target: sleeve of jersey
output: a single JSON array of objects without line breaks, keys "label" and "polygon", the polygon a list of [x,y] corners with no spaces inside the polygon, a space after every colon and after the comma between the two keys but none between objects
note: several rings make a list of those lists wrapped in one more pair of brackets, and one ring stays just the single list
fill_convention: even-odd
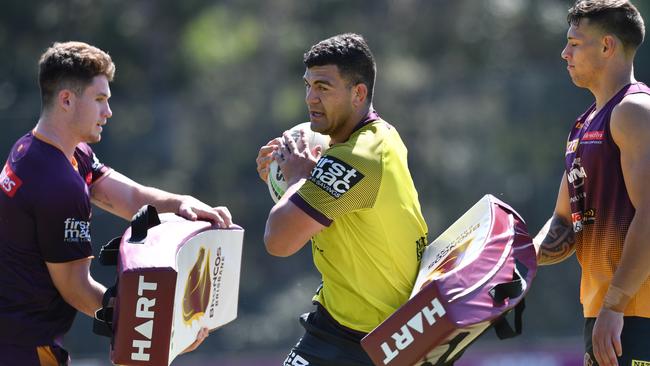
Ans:
[{"label": "sleeve of jersey", "polygon": [[92,175],[89,184],[90,185],[95,183],[103,177],[111,168],[102,163],[95,154],[91,147],[87,144],[81,144],[81,154],[82,158],[86,159],[88,164],[91,168]]},{"label": "sleeve of jersey", "polygon": [[52,195],[47,198],[47,202],[43,202],[35,208],[35,215],[37,230],[37,239],[43,259],[48,262],[57,263],[67,262],[91,256],[92,252],[90,230],[90,204],[82,189],[73,190],[68,187],[62,187],[56,195]]},{"label": "sleeve of jersey", "polygon": [[290,197],[290,200],[322,225],[328,226],[337,218],[348,213],[372,207],[375,203],[381,182],[382,169],[380,157],[370,157],[353,154],[350,148],[343,146],[330,148],[327,152],[317,163],[308,179],[298,192]]}]

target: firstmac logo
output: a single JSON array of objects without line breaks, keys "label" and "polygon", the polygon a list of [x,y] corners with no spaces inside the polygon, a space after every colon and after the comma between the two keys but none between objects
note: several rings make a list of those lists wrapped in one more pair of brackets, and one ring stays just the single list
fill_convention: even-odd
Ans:
[{"label": "firstmac logo", "polygon": [[312,170],[309,180],[318,186],[332,196],[337,199],[349,190],[356,184],[363,179],[364,175],[348,164],[332,156],[324,156],[318,161],[316,166]]},{"label": "firstmac logo", "polygon": [[91,241],[90,230],[90,222],[88,221],[80,220],[72,218],[67,218],[64,222],[64,241],[67,242],[76,243],[84,241]]}]

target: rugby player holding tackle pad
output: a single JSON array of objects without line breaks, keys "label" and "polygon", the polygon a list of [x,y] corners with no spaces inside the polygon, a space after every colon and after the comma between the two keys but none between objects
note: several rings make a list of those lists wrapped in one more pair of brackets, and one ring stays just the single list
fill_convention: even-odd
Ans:
[{"label": "rugby player holding tackle pad", "polygon": [[[67,365],[69,357],[63,346],[63,337],[69,330],[78,310],[91,317],[100,308],[106,288],[91,277],[89,271],[92,254],[90,229],[91,203],[128,220],[145,204],[155,205],[161,212],[172,212],[190,220],[208,220],[225,229],[233,223],[226,207],[211,207],[193,197],[174,194],[151,187],[143,186],[102,164],[88,144],[100,141],[102,131],[112,113],[108,101],[111,96],[109,82],[113,79],[115,67],[109,55],[100,49],[81,42],[56,43],[42,54],[39,64],[39,85],[41,89],[42,111],[36,127],[15,143],[0,174],[0,288],[0,365],[40,366],[45,365]],[[189,350],[195,349],[208,333],[203,330]]]}]

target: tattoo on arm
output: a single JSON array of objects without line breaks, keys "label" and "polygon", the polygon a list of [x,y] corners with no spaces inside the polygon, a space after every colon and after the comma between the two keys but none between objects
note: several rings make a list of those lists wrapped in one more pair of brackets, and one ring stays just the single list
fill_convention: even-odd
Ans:
[{"label": "tattoo on arm", "polygon": [[572,255],[575,251],[575,235],[571,226],[566,224],[561,218],[554,216],[539,235],[543,235],[538,256],[538,263],[541,265],[549,265],[559,263]]}]

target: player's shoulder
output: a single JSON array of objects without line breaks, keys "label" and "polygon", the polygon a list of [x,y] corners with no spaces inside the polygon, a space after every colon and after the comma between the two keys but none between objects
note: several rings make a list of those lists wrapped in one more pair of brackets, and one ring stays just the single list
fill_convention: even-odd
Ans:
[{"label": "player's shoulder", "polygon": [[334,155],[344,159],[375,161],[380,161],[382,153],[389,135],[391,126],[382,120],[378,120],[372,122],[353,132],[349,139],[342,143],[332,145],[326,152],[329,155]]},{"label": "player's shoulder", "polygon": [[648,91],[642,92],[638,92],[625,95],[619,104],[614,109],[626,108],[637,107],[642,108],[646,108],[646,109],[650,108],[650,89],[646,90]]},{"label": "player's shoulder", "polygon": [[37,175],[55,168],[60,164],[59,151],[55,150],[45,143],[29,133],[17,140],[11,150],[7,161],[14,166],[16,172],[25,175]]},{"label": "player's shoulder", "polygon": [[382,176],[384,169],[384,158],[392,147],[390,126],[381,120],[377,120],[366,125],[354,132],[346,142],[332,145],[318,163],[317,167],[330,166],[337,171],[351,171],[360,172],[359,176],[374,177]]},{"label": "player's shoulder", "polygon": [[640,124],[649,125],[650,123],[650,103],[650,94],[646,93],[635,93],[626,95],[612,110],[612,120],[617,123],[628,124]]},{"label": "player's shoulder", "polygon": [[644,93],[627,94],[622,100],[612,111],[610,126],[614,139],[617,140],[632,138],[640,138],[645,140],[650,137],[650,94]]},{"label": "player's shoulder", "polygon": [[29,180],[40,186],[46,183],[47,187],[58,188],[63,185],[68,185],[71,181],[75,182],[74,178],[76,173],[71,164],[62,152],[53,146],[36,138],[32,137],[19,140],[14,148],[10,157],[11,161],[15,167],[18,174],[22,174]]}]

